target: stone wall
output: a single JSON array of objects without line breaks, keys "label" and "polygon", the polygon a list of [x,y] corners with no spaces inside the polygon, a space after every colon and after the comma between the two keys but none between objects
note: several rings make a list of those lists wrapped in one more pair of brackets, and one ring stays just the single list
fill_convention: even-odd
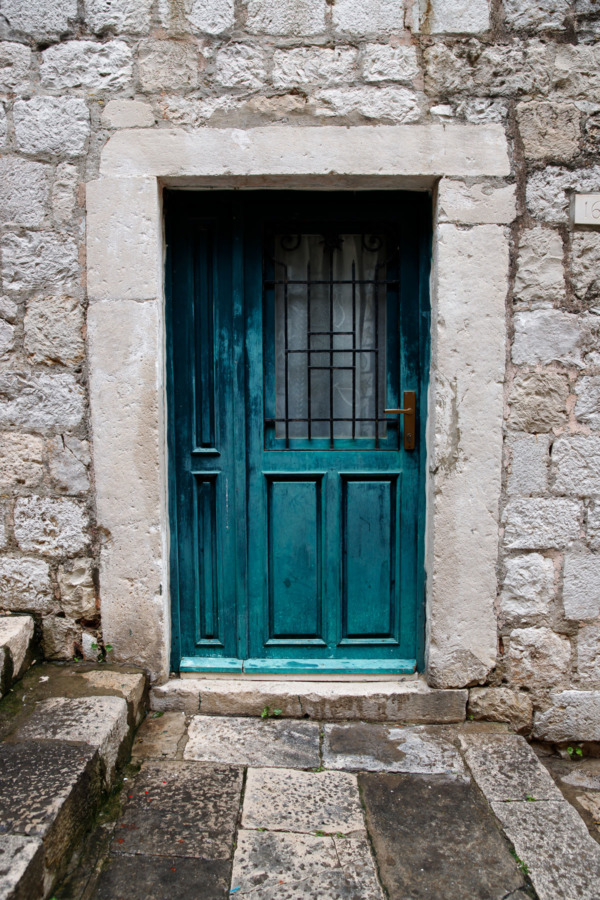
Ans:
[{"label": "stone wall", "polygon": [[[451,211],[490,198],[487,222],[506,229],[511,248],[511,282],[505,308],[512,342],[506,357],[504,459],[497,603],[498,649],[497,664],[473,670],[472,715],[509,716],[526,730],[536,709],[536,733],[553,738],[589,734],[600,696],[600,232],[570,227],[569,192],[600,190],[600,44],[600,2],[589,0],[276,0],[0,0],[0,219],[2,223],[2,284],[0,304],[0,608],[33,612],[42,624],[46,655],[57,658],[97,653],[101,604],[95,572],[103,542],[111,540],[96,523],[87,395],[84,185],[97,178],[100,154],[107,140],[119,129],[183,129],[328,124],[499,123],[508,135],[513,171],[510,182],[461,180],[445,184],[439,198],[440,221],[453,221]],[[451,456],[442,465],[462,466],[460,401],[457,397]],[[516,189],[517,214],[511,227],[504,224]],[[452,683],[438,668],[429,676],[442,687]]]}]

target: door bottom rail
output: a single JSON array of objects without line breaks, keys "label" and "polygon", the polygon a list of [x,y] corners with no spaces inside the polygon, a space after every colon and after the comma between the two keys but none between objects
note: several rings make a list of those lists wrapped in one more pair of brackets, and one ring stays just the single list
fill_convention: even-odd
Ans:
[{"label": "door bottom rail", "polygon": [[207,657],[182,657],[180,665],[180,673],[197,672],[225,673],[317,675],[321,674],[342,675],[377,675],[412,674],[416,672],[416,659],[396,659],[392,660],[376,659],[358,659],[354,660],[342,659],[322,659],[324,660],[289,658],[272,659],[250,658],[246,659]]}]

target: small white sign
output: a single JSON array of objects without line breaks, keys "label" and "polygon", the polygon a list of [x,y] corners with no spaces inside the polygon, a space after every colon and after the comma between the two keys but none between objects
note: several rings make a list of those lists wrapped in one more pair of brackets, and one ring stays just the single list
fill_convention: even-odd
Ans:
[{"label": "small white sign", "polygon": [[600,226],[600,193],[590,193],[586,194],[574,194],[573,217],[573,223],[576,225],[593,225]]}]

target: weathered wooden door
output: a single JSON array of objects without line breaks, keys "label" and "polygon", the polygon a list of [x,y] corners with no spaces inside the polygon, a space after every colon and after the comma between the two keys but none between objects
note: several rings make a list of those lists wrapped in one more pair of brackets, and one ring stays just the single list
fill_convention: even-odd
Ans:
[{"label": "weathered wooden door", "polygon": [[429,339],[430,198],[427,194],[390,192],[171,192],[166,193],[169,470],[173,668],[190,671],[369,673],[412,672],[422,662],[424,586],[423,557],[425,426]]}]

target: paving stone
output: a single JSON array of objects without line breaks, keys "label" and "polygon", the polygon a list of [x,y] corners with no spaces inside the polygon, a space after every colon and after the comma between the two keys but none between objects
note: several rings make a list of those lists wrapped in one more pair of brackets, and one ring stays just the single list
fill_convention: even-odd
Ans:
[{"label": "paving stone", "polygon": [[29,900],[43,896],[44,891],[43,866],[43,851],[41,841],[37,838],[18,835],[8,835],[0,834],[0,896],[5,900]]},{"label": "paving stone", "polygon": [[319,766],[319,727],[316,723],[291,720],[280,721],[255,719],[210,717],[194,716],[189,727],[189,739],[184,751],[184,759],[237,764],[237,765],[312,768]]},{"label": "paving stone", "polygon": [[110,783],[122,747],[128,735],[127,704],[122,697],[102,696],[73,699],[59,697],[43,701],[37,704],[35,712],[17,731],[18,740],[78,741],[97,748],[106,768],[106,777]]},{"label": "paving stone", "polygon": [[185,713],[181,712],[167,712],[165,713],[152,713],[148,715],[140,727],[135,738],[132,751],[132,756],[139,759],[146,758],[162,758],[175,759],[179,745],[186,732]]},{"label": "paving stone", "polygon": [[523,885],[523,879],[495,822],[473,785],[439,776],[376,774],[360,774],[358,778],[365,806],[370,835],[378,862],[380,877],[390,897],[405,900],[431,900],[436,897],[445,900],[500,900]]},{"label": "paving stone", "polygon": [[249,769],[247,774],[242,821],[242,828],[266,828],[271,831],[302,832],[312,834],[318,831],[329,833],[364,831],[364,823],[358,790],[356,776],[340,772],[311,773],[289,769]]},{"label": "paving stone", "polygon": [[116,828],[112,846],[112,853],[216,859],[228,859],[231,855],[242,789],[242,769],[226,766],[210,766],[188,762],[163,761],[144,763],[131,789],[123,815]]},{"label": "paving stone", "polygon": [[210,861],[177,857],[120,856],[110,859],[104,867],[93,895],[93,900],[156,900],[192,900],[214,900],[227,897],[228,893],[231,862],[223,860]]},{"label": "paving stone", "polygon": [[442,774],[466,777],[463,763],[457,750],[442,734],[431,731],[424,727],[404,727],[376,724],[354,723],[350,724],[328,724],[324,726],[323,763],[326,768],[337,769],[400,772],[419,774]]},{"label": "paving stone", "polygon": [[231,883],[232,889],[241,888],[239,895],[249,894],[261,900],[312,900],[317,897],[329,900],[348,900],[353,897],[362,900],[384,900],[377,878],[367,839],[350,839],[239,830]]},{"label": "paving stone", "polygon": [[143,702],[146,683],[145,676],[140,673],[134,674],[108,670],[96,670],[82,673],[82,677],[95,688],[115,693],[125,699],[130,711],[132,722],[137,723],[143,710]]},{"label": "paving stone", "polygon": [[589,834],[582,819],[566,801],[512,803],[492,802],[492,809],[500,821],[519,858],[527,865],[529,876],[540,900],[598,900],[598,886],[600,882],[600,847]]},{"label": "paving stone", "polygon": [[515,735],[480,734],[478,735],[461,735],[459,739],[467,763],[475,780],[487,799],[503,801],[522,800],[532,797],[536,800],[562,800],[561,795],[553,780],[523,737]]},{"label": "paving stone", "polygon": [[4,743],[0,745],[0,834],[13,833],[37,837],[44,841],[46,864],[51,869],[67,861],[67,852],[81,836],[98,802],[100,793],[100,777],[97,753],[94,748],[83,745],[71,745],[48,742],[31,741],[27,743]]}]

